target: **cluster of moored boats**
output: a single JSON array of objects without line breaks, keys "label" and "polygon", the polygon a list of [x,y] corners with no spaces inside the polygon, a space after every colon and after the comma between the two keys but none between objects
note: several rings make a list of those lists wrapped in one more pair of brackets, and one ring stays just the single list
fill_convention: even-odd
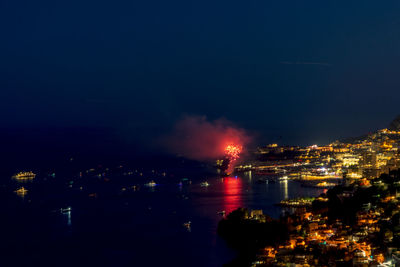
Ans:
[{"label": "cluster of moored boats", "polygon": [[[13,179],[19,182],[25,182],[33,180],[36,176],[36,174],[31,171],[28,171],[24,172],[20,172],[11,177]],[[14,191],[18,196],[23,197],[28,193],[28,190],[23,186],[21,186]]]}]

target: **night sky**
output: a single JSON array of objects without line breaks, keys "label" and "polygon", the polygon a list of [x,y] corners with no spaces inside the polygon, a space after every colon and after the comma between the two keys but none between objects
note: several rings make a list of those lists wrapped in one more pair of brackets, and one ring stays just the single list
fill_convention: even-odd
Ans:
[{"label": "night sky", "polygon": [[91,1],[39,1],[1,0],[0,6],[0,111],[2,132],[12,129],[93,128],[111,129],[119,138],[132,143],[153,142],[154,138],[170,129],[175,122],[185,115],[207,116],[211,120],[224,118],[257,135],[260,142],[275,142],[291,144],[321,144],[344,137],[361,135],[386,126],[399,114],[400,84],[400,1],[271,1],[201,0]]}]

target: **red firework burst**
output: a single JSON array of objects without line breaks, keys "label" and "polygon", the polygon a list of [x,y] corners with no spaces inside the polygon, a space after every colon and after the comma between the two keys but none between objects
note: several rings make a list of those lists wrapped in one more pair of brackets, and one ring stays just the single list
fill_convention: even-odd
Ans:
[{"label": "red firework burst", "polygon": [[240,157],[240,153],[242,152],[242,146],[233,144],[230,144],[225,147],[225,154],[227,159],[228,157],[228,165],[227,174],[231,174],[233,171],[234,166],[234,162]]},{"label": "red firework burst", "polygon": [[238,145],[230,144],[225,148],[225,153],[228,158],[232,161],[233,161],[239,158],[240,154],[242,150],[242,147]]}]

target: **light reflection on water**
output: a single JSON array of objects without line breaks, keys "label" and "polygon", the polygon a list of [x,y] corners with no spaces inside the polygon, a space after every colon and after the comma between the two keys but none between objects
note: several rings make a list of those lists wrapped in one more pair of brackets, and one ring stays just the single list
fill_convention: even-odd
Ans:
[{"label": "light reflection on water", "polygon": [[242,181],[240,178],[230,177],[224,177],[222,180],[224,190],[223,194],[224,194],[223,200],[224,212],[229,213],[236,209],[240,207],[243,207],[242,198]]},{"label": "light reflection on water", "polygon": [[283,198],[282,196],[283,199],[287,199],[289,198],[288,181],[289,180],[284,180],[279,182],[280,186],[280,190],[282,194]]},{"label": "light reflection on water", "polygon": [[69,209],[65,212],[63,213],[66,215],[67,219],[67,225],[70,226],[72,225],[71,210],[70,206]]},{"label": "light reflection on water", "polygon": [[[64,243],[65,234],[71,233],[71,237],[78,237],[94,248],[101,248],[107,252],[101,256],[114,262],[118,253],[122,253],[124,259],[130,261],[135,266],[144,266],[150,257],[155,262],[149,266],[161,265],[166,262],[170,262],[177,266],[188,266],[188,262],[193,266],[220,266],[234,257],[234,253],[225,247],[225,243],[216,236],[217,223],[223,218],[219,212],[223,211],[227,214],[237,208],[242,207],[253,209],[261,209],[267,214],[276,218],[281,214],[281,209],[274,205],[283,199],[304,196],[315,196],[323,192],[319,189],[302,187],[299,183],[292,181],[280,181],[275,183],[263,184],[257,183],[259,176],[247,172],[237,177],[212,177],[207,179],[210,185],[206,187],[200,185],[204,178],[190,178],[194,182],[179,184],[179,180],[169,180],[165,178],[155,179],[158,185],[152,188],[141,187],[137,190],[125,191],[117,196],[102,198],[82,198],[71,204],[64,204],[60,207],[74,207],[66,209],[64,213],[56,212],[61,219],[55,223],[49,223],[55,228],[51,235],[60,244]],[[182,224],[191,220],[191,232],[186,231]],[[77,250],[71,249],[72,255],[78,254],[80,239],[77,240]],[[43,218],[38,225],[53,219]],[[107,186],[103,189],[110,192],[112,187]],[[158,253],[161,257],[153,258],[154,252]],[[122,244],[123,249],[117,248],[115,244]],[[120,186],[128,188],[127,183]],[[36,188],[32,188],[31,192],[35,193]],[[141,183],[137,179],[134,183]]]},{"label": "light reflection on water", "polygon": [[306,196],[317,196],[323,192],[322,189],[302,187],[299,182],[288,180],[277,181],[276,183],[256,183],[260,177],[255,176],[248,172],[238,177],[226,177],[222,178],[216,177],[210,180],[210,185],[205,191],[195,187],[188,188],[188,193],[191,197],[192,206],[197,212],[203,216],[208,217],[217,222],[221,219],[215,216],[217,212],[225,210],[227,214],[237,208],[242,207],[252,209],[262,209],[267,214],[275,218],[281,215],[281,208],[275,205],[285,199]]}]

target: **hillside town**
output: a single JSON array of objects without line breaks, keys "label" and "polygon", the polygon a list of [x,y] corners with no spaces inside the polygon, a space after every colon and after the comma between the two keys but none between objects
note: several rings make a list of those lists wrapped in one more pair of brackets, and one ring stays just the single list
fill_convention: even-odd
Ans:
[{"label": "hillside town", "polygon": [[[274,144],[258,149],[259,160],[247,165],[238,166],[238,170],[250,170],[260,173],[264,172],[273,175],[285,175],[292,179],[304,182],[338,180],[337,185],[314,198],[286,199],[277,204],[283,207],[290,207],[291,211],[284,214],[278,219],[272,219],[261,210],[249,210],[241,208],[233,212],[220,222],[218,232],[231,245],[242,252],[240,262],[256,266],[399,266],[400,262],[400,170],[400,152],[400,132],[397,118],[389,127],[363,137],[345,141],[337,141],[326,146],[294,147],[281,147]],[[252,248],[246,251],[242,244]],[[280,232],[280,236],[274,235],[274,231]]]},{"label": "hillside town", "polygon": [[365,182],[369,179],[377,177],[392,170],[400,168],[400,130],[397,126],[397,119],[389,125],[389,127],[375,132],[362,137],[339,141],[337,141],[325,146],[314,145],[305,147],[293,146],[280,146],[277,144],[272,144],[259,148],[255,151],[256,159],[245,164],[236,166],[236,171],[252,171],[256,174],[265,175],[285,176],[289,179],[298,180],[311,183],[319,181],[344,180],[350,184],[355,181],[362,180]]}]

